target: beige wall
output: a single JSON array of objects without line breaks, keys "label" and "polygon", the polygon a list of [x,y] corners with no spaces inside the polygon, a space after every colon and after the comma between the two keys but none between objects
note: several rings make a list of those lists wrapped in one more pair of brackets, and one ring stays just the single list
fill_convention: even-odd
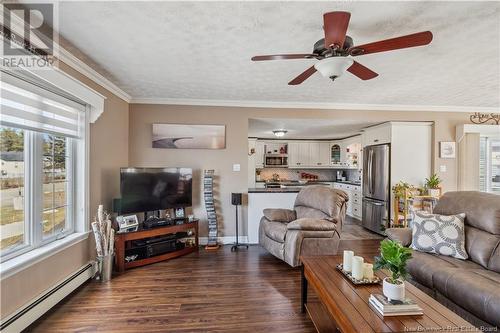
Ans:
[{"label": "beige wall", "polygon": [[[90,202],[91,216],[93,216],[99,203],[103,203],[107,209],[111,210],[111,199],[119,195],[119,167],[128,165],[128,103],[122,100],[70,68],[61,63],[61,69],[83,82],[106,97],[104,111],[100,118],[90,127]],[[92,239],[90,238],[63,250],[56,255],[42,261],[20,272],[1,281],[1,318],[4,318],[40,294],[60,281],[95,257]]]},{"label": "beige wall", "polygon": [[[222,202],[220,213],[222,217],[221,236],[234,236],[234,207],[230,205],[230,192],[245,192],[247,188],[247,152],[248,118],[298,118],[363,120],[367,122],[402,121],[435,121],[433,138],[434,146],[433,156],[434,169],[443,180],[444,191],[457,190],[457,169],[456,160],[439,159],[439,141],[455,141],[455,125],[468,122],[468,114],[451,112],[399,112],[287,109],[187,106],[130,104],[129,165],[134,166],[152,167],[159,166],[177,166],[190,167],[194,169],[195,190],[200,188],[199,180],[203,169],[215,169],[220,176],[220,188],[219,197]],[[155,149],[151,148],[152,123],[222,124],[226,124],[226,150],[185,150]],[[194,214],[202,219],[201,235],[207,235],[205,213],[199,189],[193,196]],[[241,163],[241,172],[232,172],[232,163]],[[448,168],[446,173],[439,173],[439,165],[444,165]],[[419,149],[417,141],[414,146],[408,149]]]}]

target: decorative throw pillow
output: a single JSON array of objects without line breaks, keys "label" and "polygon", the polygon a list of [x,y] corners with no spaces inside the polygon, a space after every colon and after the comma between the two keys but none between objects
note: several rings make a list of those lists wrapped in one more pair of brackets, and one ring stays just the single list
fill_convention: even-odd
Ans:
[{"label": "decorative throw pillow", "polygon": [[432,253],[449,256],[464,260],[468,258],[465,248],[465,243],[464,224],[465,214],[450,215],[450,216],[436,214],[432,214],[423,211],[419,211],[415,213],[412,225],[412,248],[418,251]]}]

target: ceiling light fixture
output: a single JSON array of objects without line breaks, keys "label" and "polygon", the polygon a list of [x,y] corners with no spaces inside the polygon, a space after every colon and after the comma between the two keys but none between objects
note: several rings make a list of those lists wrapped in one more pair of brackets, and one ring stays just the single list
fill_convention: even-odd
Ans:
[{"label": "ceiling light fixture", "polygon": [[354,63],[353,59],[349,58],[341,57],[330,57],[319,61],[314,65],[315,68],[322,76],[327,77],[333,80],[340,76]]},{"label": "ceiling light fixture", "polygon": [[287,132],[288,131],[284,129],[281,129],[277,130],[273,130],[273,134],[277,137],[283,137]]}]

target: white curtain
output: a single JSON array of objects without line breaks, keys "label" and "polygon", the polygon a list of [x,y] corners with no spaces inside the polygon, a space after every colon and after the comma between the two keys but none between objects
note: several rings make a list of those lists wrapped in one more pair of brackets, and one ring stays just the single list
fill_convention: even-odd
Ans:
[{"label": "white curtain", "polygon": [[466,133],[458,144],[458,190],[463,191],[480,191],[480,133]]}]

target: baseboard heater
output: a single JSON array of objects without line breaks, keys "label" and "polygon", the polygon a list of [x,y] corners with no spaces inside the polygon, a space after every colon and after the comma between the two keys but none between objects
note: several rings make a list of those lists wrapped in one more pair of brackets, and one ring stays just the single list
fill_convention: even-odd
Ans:
[{"label": "baseboard heater", "polygon": [[96,265],[94,261],[85,265],[55,286],[38,297],[30,303],[19,310],[1,322],[0,329],[1,333],[20,332],[26,328],[31,324],[86,281],[93,277],[96,271]]}]

